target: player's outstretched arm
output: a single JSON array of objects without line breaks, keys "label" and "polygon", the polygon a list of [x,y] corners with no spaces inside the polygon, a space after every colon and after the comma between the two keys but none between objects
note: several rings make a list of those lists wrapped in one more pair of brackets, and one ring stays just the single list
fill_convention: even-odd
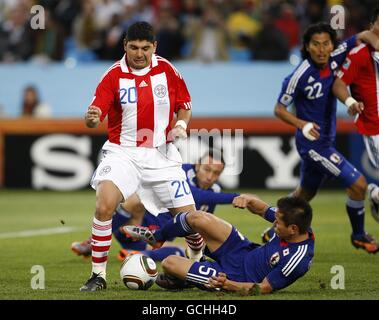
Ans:
[{"label": "player's outstretched arm", "polygon": [[265,214],[267,210],[270,206],[265,202],[255,195],[251,194],[241,194],[240,196],[236,197],[233,199],[233,203],[234,207],[243,209],[246,208],[251,212],[260,216],[264,217]]},{"label": "player's outstretched arm", "polygon": [[357,44],[359,44],[362,42],[364,42],[372,46],[375,50],[379,50],[379,38],[374,32],[367,30],[365,31],[363,31],[357,34]]},{"label": "player's outstretched arm", "polygon": [[209,278],[209,283],[208,287],[212,289],[221,289],[230,292],[238,292],[247,295],[267,294],[272,292],[273,290],[266,278],[260,284],[256,283],[246,282],[238,282],[227,279],[226,273],[219,272],[217,276],[212,276],[214,277]]},{"label": "player's outstretched arm", "polygon": [[100,118],[102,114],[102,113],[101,109],[93,105],[89,107],[85,115],[85,120],[86,126],[90,128],[94,128],[98,126],[100,122]]},{"label": "player's outstretched arm", "polygon": [[356,115],[357,114],[361,114],[364,109],[364,106],[362,102],[360,102],[356,101],[353,97],[351,97],[349,92],[347,86],[343,80],[337,77],[336,78],[333,85],[333,93],[340,101],[346,105],[348,114],[352,116]]}]

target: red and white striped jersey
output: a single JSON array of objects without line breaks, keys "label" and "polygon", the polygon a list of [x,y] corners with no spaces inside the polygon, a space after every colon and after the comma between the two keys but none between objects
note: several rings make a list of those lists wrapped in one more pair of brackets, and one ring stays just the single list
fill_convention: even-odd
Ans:
[{"label": "red and white striped jersey", "polygon": [[363,135],[375,135],[379,134],[379,52],[375,52],[372,48],[364,44],[361,44],[350,51],[337,76],[342,79],[350,88],[352,96],[357,100],[363,102],[364,106],[364,110],[356,122],[359,133]]},{"label": "red and white striped jersey", "polygon": [[167,134],[172,129],[170,125],[174,114],[180,109],[192,109],[191,98],[184,80],[181,75],[171,63],[162,57],[153,54],[151,65],[143,70],[132,71],[127,64],[126,54],[122,59],[111,66],[102,77],[96,89],[95,95],[91,104],[100,108],[102,112],[101,121],[108,115],[108,138],[111,143],[127,146],[157,147],[167,142]]}]

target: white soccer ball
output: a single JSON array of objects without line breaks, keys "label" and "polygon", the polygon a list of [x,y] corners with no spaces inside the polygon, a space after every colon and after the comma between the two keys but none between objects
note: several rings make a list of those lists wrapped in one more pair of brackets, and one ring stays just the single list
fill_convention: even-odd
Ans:
[{"label": "white soccer ball", "polygon": [[146,290],[151,287],[154,283],[158,275],[156,263],[150,258],[145,255],[141,254],[134,254],[127,257],[122,264],[120,270],[120,276],[123,282],[127,288],[135,290]]}]

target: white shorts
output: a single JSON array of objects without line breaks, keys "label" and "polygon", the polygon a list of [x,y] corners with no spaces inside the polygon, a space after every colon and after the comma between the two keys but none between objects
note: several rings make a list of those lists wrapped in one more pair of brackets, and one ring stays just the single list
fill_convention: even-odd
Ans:
[{"label": "white shorts", "polygon": [[363,136],[363,138],[368,155],[370,161],[374,167],[379,169],[379,135],[374,135],[370,136]]},{"label": "white shorts", "polygon": [[182,168],[182,160],[179,151],[172,143],[156,148],[132,147],[124,147],[111,143],[108,140],[103,147],[103,152],[104,156],[96,170],[91,180],[91,185],[95,190],[99,182],[106,180],[112,181],[119,189],[125,200],[136,191],[146,209],[154,215],[164,212],[171,208],[177,208],[189,205],[194,205],[193,197],[184,172]]}]

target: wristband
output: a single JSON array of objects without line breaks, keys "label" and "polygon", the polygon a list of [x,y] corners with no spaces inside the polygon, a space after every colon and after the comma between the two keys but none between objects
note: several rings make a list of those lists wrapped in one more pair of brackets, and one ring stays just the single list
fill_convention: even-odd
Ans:
[{"label": "wristband", "polygon": [[348,109],[349,108],[355,103],[357,103],[357,102],[354,98],[350,96],[350,97],[347,98],[344,103]]},{"label": "wristband", "polygon": [[185,121],[183,120],[178,120],[175,125],[175,127],[177,126],[181,126],[181,127],[185,129],[183,130],[187,130],[187,125]]},{"label": "wristband", "polygon": [[302,128],[302,132],[305,137],[309,140],[312,141],[316,140],[316,136],[315,138],[314,136],[310,134],[310,130],[311,131],[313,127],[313,123],[309,122]]}]

